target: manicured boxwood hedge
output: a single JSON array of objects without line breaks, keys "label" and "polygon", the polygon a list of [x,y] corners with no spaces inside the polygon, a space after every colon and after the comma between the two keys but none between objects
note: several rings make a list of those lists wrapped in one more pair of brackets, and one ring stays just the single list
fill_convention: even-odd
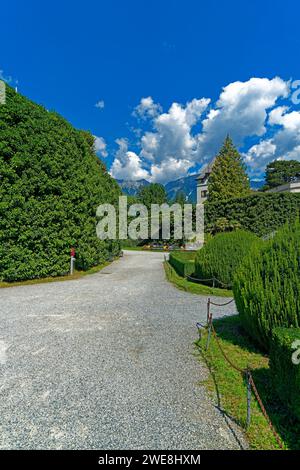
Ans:
[{"label": "manicured boxwood hedge", "polygon": [[234,221],[239,223],[242,229],[253,232],[260,237],[265,236],[273,232],[286,223],[294,221],[300,210],[300,194],[280,193],[275,194],[269,193],[258,193],[250,196],[212,203],[205,204],[205,219],[207,227],[212,226],[218,219],[225,218],[229,221]]},{"label": "manicured boxwood hedge", "polygon": [[176,252],[174,253],[170,253],[169,259],[170,265],[174,268],[178,275],[185,277],[189,276],[193,274],[195,270],[195,252]]},{"label": "manicured boxwood hedge", "polygon": [[273,330],[270,354],[270,367],[273,384],[279,397],[283,404],[290,408],[293,414],[300,420],[300,364],[293,364],[292,357],[293,354],[296,361],[300,359],[300,354],[296,352],[300,349],[300,329],[292,328],[276,328]]},{"label": "manicured boxwood hedge", "polygon": [[195,275],[200,279],[209,279],[213,278],[217,279],[218,287],[225,287],[229,288],[232,286],[234,274],[244,256],[248,253],[250,248],[253,243],[263,243],[254,233],[239,230],[238,231],[218,234],[207,242],[202,249],[198,250],[195,261]]},{"label": "manicured boxwood hedge", "polygon": [[272,330],[276,327],[300,328],[300,223],[297,221],[292,224],[286,225],[277,232],[273,239],[266,241],[261,247],[253,246],[248,256],[246,256],[235,274],[233,289],[235,300],[240,317],[245,329],[264,349],[268,350],[272,336]]},{"label": "manicured boxwood hedge", "polygon": [[101,263],[118,253],[120,248],[118,241],[102,241],[96,237],[96,210],[99,204],[106,203],[117,204],[120,190],[116,182],[110,176],[94,151],[94,138],[90,133],[76,129],[62,117],[39,106],[7,87],[6,104],[0,105],[0,280],[12,281],[67,274],[69,267],[69,252],[71,245],[76,248],[77,268],[85,269]]}]

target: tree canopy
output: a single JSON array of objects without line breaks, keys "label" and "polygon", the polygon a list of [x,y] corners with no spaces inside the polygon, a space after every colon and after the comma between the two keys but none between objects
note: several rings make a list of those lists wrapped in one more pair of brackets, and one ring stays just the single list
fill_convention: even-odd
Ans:
[{"label": "tree canopy", "polygon": [[276,160],[269,163],[266,168],[266,178],[265,176],[266,184],[264,189],[269,189],[291,182],[296,179],[300,177],[300,162],[295,160]]},{"label": "tree canopy", "polygon": [[249,180],[247,176],[245,166],[241,156],[233,144],[231,137],[227,136],[223,145],[213,164],[212,172],[209,178],[208,188],[209,196],[209,201],[227,200],[232,198],[246,196],[250,194],[250,187]]},{"label": "tree canopy", "polygon": [[0,105],[0,280],[19,280],[40,277],[62,275],[68,272],[70,247],[76,247],[77,268],[85,269],[105,261],[113,254],[119,252],[119,243],[115,241],[102,241],[96,237],[96,209],[100,203],[116,203],[120,192],[118,185],[108,174],[104,165],[95,154],[93,136],[88,132],[76,130],[62,117],[39,106],[7,87],[5,105]]},{"label": "tree canopy", "polygon": [[140,189],[137,196],[139,201],[143,204],[150,210],[151,204],[157,204],[161,205],[167,201],[167,196],[166,191],[163,185],[156,183],[151,183],[150,185],[144,186]]}]

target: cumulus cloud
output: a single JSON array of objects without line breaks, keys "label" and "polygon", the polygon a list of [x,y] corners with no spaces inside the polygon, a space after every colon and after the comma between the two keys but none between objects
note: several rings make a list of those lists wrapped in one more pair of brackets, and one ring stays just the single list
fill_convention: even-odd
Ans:
[{"label": "cumulus cloud", "polygon": [[[131,179],[135,179],[139,176],[153,181],[166,182],[186,175],[214,157],[218,152],[227,134],[231,135],[236,146],[241,150],[251,173],[262,173],[266,164],[271,160],[277,158],[299,158],[300,140],[300,112],[290,110],[285,106],[280,106],[280,101],[289,97],[291,83],[278,77],[272,79],[255,77],[243,82],[237,81],[224,87],[216,103],[212,104],[209,98],[193,99],[184,105],[174,102],[167,112],[163,112],[160,105],[154,102],[153,97],[143,98],[134,111],[135,116],[149,122],[151,129],[143,132],[138,138],[137,147],[139,152],[130,152],[127,145],[122,157],[117,153],[113,168],[114,172],[125,174]],[[247,151],[244,146],[250,139],[255,142]],[[131,175],[130,168],[134,168]]]},{"label": "cumulus cloud", "polygon": [[150,181],[153,182],[164,183],[178,179],[187,174],[189,169],[193,166],[193,163],[188,160],[178,160],[172,157],[171,157],[158,164],[153,164],[151,167],[151,172]]},{"label": "cumulus cloud", "polygon": [[162,111],[160,104],[154,102],[153,97],[149,96],[150,97],[142,98],[139,104],[134,110],[133,114],[134,116],[142,119],[153,118],[160,114]]},{"label": "cumulus cloud", "polygon": [[271,126],[276,126],[276,130],[271,138],[259,141],[259,144],[252,146],[248,151],[245,156],[246,161],[249,165],[250,171],[255,172],[259,172],[271,161],[275,159],[287,159],[285,160],[295,159],[300,161],[300,112],[296,111],[289,112],[289,108],[286,106],[278,106],[272,110],[269,114],[268,124]]},{"label": "cumulus cloud", "polygon": [[208,107],[210,99],[195,99],[183,106],[178,103],[173,103],[167,113],[163,113],[159,115],[154,119],[153,124],[154,132],[146,132],[141,140],[142,150],[141,155],[155,162],[160,162],[165,161],[171,158],[174,160],[193,160],[193,156],[197,149],[197,141],[192,134],[192,128],[200,119],[203,113]]},{"label": "cumulus cloud", "polygon": [[94,136],[94,148],[96,152],[100,154],[104,158],[108,156],[107,149],[107,145],[104,139],[105,138]]},{"label": "cumulus cloud", "polygon": [[112,165],[110,172],[113,177],[117,179],[132,180],[149,179],[149,175],[148,171],[142,168],[142,162],[140,157],[134,152],[128,150],[128,143],[126,139],[117,139],[117,143],[119,147]]},{"label": "cumulus cloud", "polygon": [[211,158],[212,155],[217,153],[227,134],[231,136],[238,147],[242,146],[246,137],[255,136],[260,137],[266,133],[266,122],[268,110],[274,106],[279,98],[286,98],[289,93],[289,83],[277,77],[271,80],[264,78],[252,78],[245,82],[238,81],[230,84],[224,88],[216,104],[216,108],[211,111],[203,122],[203,131],[198,137],[199,145],[198,154],[198,158]]}]

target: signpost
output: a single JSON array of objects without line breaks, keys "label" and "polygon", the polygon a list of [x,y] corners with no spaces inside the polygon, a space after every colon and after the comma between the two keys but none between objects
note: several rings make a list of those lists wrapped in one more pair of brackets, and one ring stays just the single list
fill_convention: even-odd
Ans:
[{"label": "signpost", "polygon": [[75,250],[76,249],[72,248],[70,250],[70,275],[73,275],[74,271],[75,261]]}]

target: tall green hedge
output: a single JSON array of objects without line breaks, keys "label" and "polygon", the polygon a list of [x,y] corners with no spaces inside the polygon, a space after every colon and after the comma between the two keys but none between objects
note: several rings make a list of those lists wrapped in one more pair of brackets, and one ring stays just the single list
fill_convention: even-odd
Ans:
[{"label": "tall green hedge", "polygon": [[233,290],[237,307],[244,327],[261,346],[268,350],[270,344],[273,327],[300,327],[300,223],[297,221],[292,224],[286,225],[276,233],[273,239],[266,242],[260,247],[254,246],[249,254],[241,264],[235,275]]},{"label": "tall green hedge", "polygon": [[297,363],[300,357],[300,329],[292,328],[276,328],[273,330],[270,354],[270,367],[273,384],[278,396],[285,406],[289,408],[296,417],[300,420],[300,365]]},{"label": "tall green hedge", "polygon": [[231,287],[233,281],[233,277],[235,272],[245,255],[249,252],[250,248],[253,243],[261,243],[258,237],[252,233],[240,230],[235,231],[235,232],[223,233],[218,234],[207,242],[197,253],[195,261],[195,274],[200,279],[208,279],[215,278],[218,280],[221,287]]},{"label": "tall green hedge", "polygon": [[49,112],[7,87],[6,104],[0,106],[0,280],[12,281],[65,274],[69,269],[69,252],[71,245],[77,249],[77,267],[85,269],[102,262],[119,251],[119,242],[99,241],[96,235],[96,207],[103,202],[116,203],[120,190],[94,152],[94,139],[91,134],[74,129],[67,121],[54,112]]},{"label": "tall green hedge", "polygon": [[178,275],[185,277],[190,276],[194,273],[195,269],[195,253],[193,252],[187,252],[179,253],[181,252],[177,252],[173,253],[170,253],[169,260],[169,262],[173,268],[174,268]]},{"label": "tall green hedge", "polygon": [[242,229],[253,232],[260,237],[268,235],[276,230],[287,222],[294,221],[300,210],[300,194],[280,193],[275,194],[269,193],[259,193],[246,197],[233,199],[212,203],[209,202],[205,204],[205,217],[206,227],[210,227],[214,225],[218,219],[226,218],[229,221],[234,221],[238,223]]}]

